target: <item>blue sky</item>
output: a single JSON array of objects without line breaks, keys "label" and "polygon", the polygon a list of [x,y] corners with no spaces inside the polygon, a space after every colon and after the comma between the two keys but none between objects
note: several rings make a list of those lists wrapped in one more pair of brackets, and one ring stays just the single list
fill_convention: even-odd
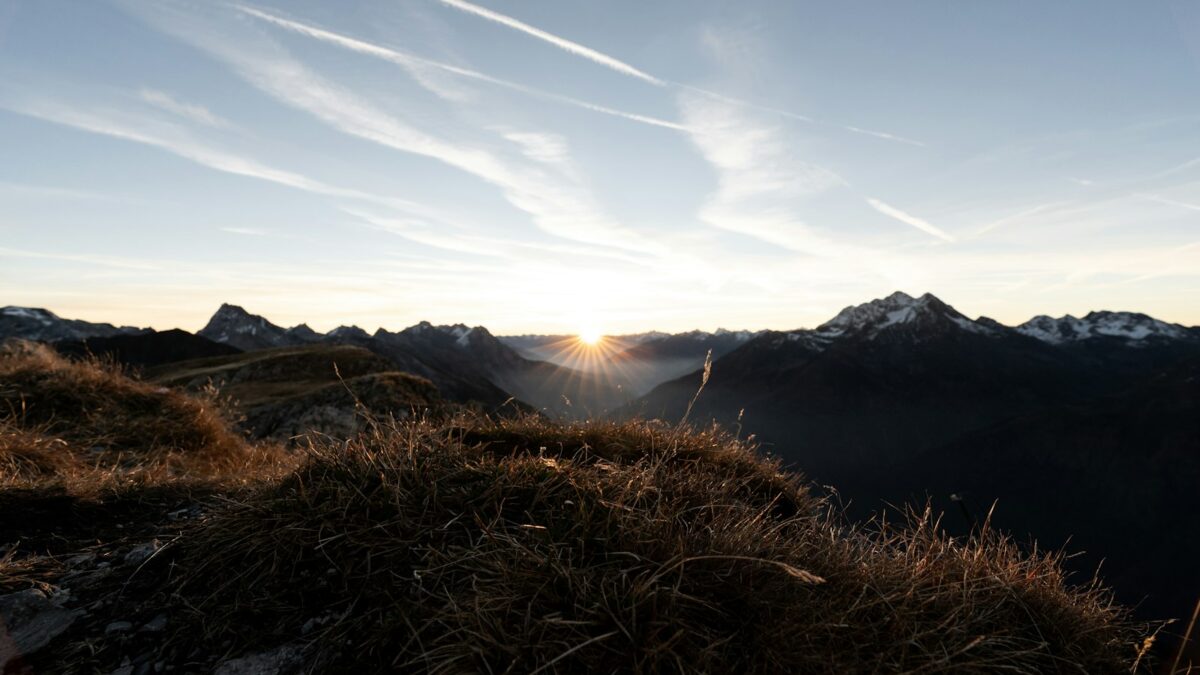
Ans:
[{"label": "blue sky", "polygon": [[386,0],[337,2],[76,2],[0,0],[0,304],[44,306],[66,317],[198,329],[221,301],[235,302],[281,323],[399,328],[423,320],[486,325],[499,333],[803,327],[819,324],[844,306],[899,290],[935,293],[962,311],[1015,323],[1037,315],[1128,308],[1189,325],[1200,324],[1200,16],[1195,3],[1126,2],[581,2],[573,0]]}]

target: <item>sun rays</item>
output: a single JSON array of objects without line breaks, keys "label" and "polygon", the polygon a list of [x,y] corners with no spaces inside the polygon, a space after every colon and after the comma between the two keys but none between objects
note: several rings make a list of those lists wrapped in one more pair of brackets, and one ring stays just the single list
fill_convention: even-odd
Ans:
[{"label": "sun rays", "polygon": [[603,341],[604,337],[598,330],[591,328],[585,328],[578,333],[578,341],[588,348],[596,348]]}]

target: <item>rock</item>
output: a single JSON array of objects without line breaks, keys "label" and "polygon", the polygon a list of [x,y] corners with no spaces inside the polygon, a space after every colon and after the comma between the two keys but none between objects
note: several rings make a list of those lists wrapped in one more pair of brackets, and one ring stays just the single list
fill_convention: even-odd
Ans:
[{"label": "rock", "polygon": [[156,553],[162,547],[156,538],[155,540],[138,545],[130,549],[124,556],[124,563],[131,565],[138,565],[144,562]]},{"label": "rock", "polygon": [[116,621],[108,624],[105,628],[105,634],[124,633],[130,631],[133,626],[131,622],[127,621]]},{"label": "rock", "polygon": [[165,629],[169,618],[164,614],[158,614],[139,629],[142,632],[160,632]]},{"label": "rock", "polygon": [[67,609],[61,606],[62,598],[51,598],[37,588],[0,596],[0,672],[17,659],[30,655],[45,647],[55,638],[67,630],[84,612],[78,609]]},{"label": "rock", "polygon": [[95,553],[89,552],[73,555],[64,562],[68,567],[75,568],[86,567],[91,565],[95,562],[97,557]]},{"label": "rock", "polygon": [[281,675],[297,670],[302,664],[303,647],[293,644],[287,644],[271,650],[221,662],[214,671],[214,675]]}]

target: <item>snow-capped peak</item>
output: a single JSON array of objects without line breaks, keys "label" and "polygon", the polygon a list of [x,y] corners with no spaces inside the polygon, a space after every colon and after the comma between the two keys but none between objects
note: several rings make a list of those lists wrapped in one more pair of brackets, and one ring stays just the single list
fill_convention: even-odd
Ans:
[{"label": "snow-capped peak", "polygon": [[325,337],[336,339],[350,339],[348,338],[364,339],[370,337],[366,331],[356,325],[342,325],[327,332]]},{"label": "snow-capped peak", "polygon": [[465,347],[469,346],[470,337],[474,330],[462,324],[459,324],[452,327],[449,332],[456,338],[456,343],[461,347]]},{"label": "snow-capped peak", "polygon": [[1040,315],[1017,327],[1017,332],[1053,344],[1085,340],[1101,336],[1120,338],[1136,343],[1153,338],[1178,340],[1187,339],[1190,335],[1185,327],[1160,321],[1144,314],[1128,312],[1094,311],[1079,319],[1069,314],[1059,318]]},{"label": "snow-capped peak", "polygon": [[[843,333],[870,327],[881,328],[894,324],[910,322],[916,315],[918,300],[905,293],[898,291],[884,298],[873,300],[866,303],[846,307],[832,319],[817,328],[819,333]],[[922,299],[933,297],[925,295]]]},{"label": "snow-capped peak", "polygon": [[39,308],[31,308],[15,306],[7,306],[0,309],[0,315],[13,317],[37,321],[44,325],[48,325],[60,319],[56,315],[47,310]]},{"label": "snow-capped peak", "polygon": [[465,348],[470,346],[472,335],[478,331],[485,330],[479,327],[473,328],[463,324],[443,325],[434,325],[425,320],[407,329],[403,333],[411,333],[425,335],[436,333],[452,338],[458,347]]},{"label": "snow-capped peak", "polygon": [[745,342],[761,334],[761,331],[739,330],[729,330],[722,328],[718,328],[711,334],[715,337],[723,337],[727,336],[739,342]]},{"label": "snow-capped peak", "polygon": [[895,327],[947,325],[952,325],[965,331],[980,334],[992,334],[996,332],[994,328],[971,320],[931,294],[927,293],[915,298],[905,293],[897,291],[887,297],[845,308],[832,319],[818,327],[814,333],[822,338],[829,339],[852,334],[865,334],[870,340],[881,332]]}]

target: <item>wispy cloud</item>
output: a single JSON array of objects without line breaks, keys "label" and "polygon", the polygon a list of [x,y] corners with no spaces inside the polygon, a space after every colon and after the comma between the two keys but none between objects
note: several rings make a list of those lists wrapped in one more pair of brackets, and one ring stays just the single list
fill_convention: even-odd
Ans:
[{"label": "wispy cloud", "polygon": [[977,230],[974,235],[977,237],[990,232],[996,229],[1044,212],[1053,208],[1065,205],[1070,202],[1059,201],[1040,204],[1023,210],[1011,215],[994,220],[986,224]]},{"label": "wispy cloud", "polygon": [[1140,193],[1135,196],[1149,201],[1195,211],[1200,211],[1200,204],[1179,201],[1152,194]]},{"label": "wispy cloud", "polygon": [[96,134],[154,147],[211,169],[235,175],[257,179],[320,195],[361,200],[404,209],[417,209],[421,206],[408,201],[327,184],[298,173],[266,165],[254,159],[219,148],[197,139],[180,127],[148,117],[95,105],[82,105],[37,98],[9,100],[0,97],[0,108],[31,117]]},{"label": "wispy cloud", "polygon": [[678,101],[692,141],[717,174],[717,190],[705,203],[700,212],[701,220],[717,228],[736,232],[797,251],[820,255],[838,255],[845,249],[820,234],[797,216],[799,201],[845,184],[844,180],[833,171],[799,160],[776,126],[765,120],[748,115],[746,109],[734,103],[697,94],[689,90],[680,90]]},{"label": "wispy cloud", "polygon": [[418,219],[377,214],[360,209],[343,207],[341,211],[354,216],[371,227],[391,233],[424,245],[449,251],[495,258],[503,258],[517,264],[533,264],[545,259],[547,252],[566,258],[595,258],[610,261],[618,261],[638,266],[646,266],[646,260],[618,250],[596,247],[587,247],[569,244],[541,243],[518,239],[505,238],[431,223]]},{"label": "wispy cloud", "polygon": [[239,11],[288,30],[353,51],[394,63],[403,67],[424,86],[444,98],[458,98],[458,93],[440,86],[426,75],[432,69],[459,77],[481,82],[528,95],[594,112],[670,129],[684,130],[680,124],[650,116],[624,111],[525,85],[470,69],[422,57],[406,52],[372,43],[285,18],[254,8],[243,6],[235,6]]},{"label": "wispy cloud", "polygon": [[439,0],[444,4],[530,35],[566,51],[582,57],[616,71],[658,86],[665,86],[667,83],[632,66],[618,59],[593,49],[535,27],[509,16],[460,0]]},{"label": "wispy cloud", "polygon": [[70,199],[108,201],[124,201],[122,197],[92,191],[41,185],[33,185],[0,181],[0,192],[18,195],[59,200],[64,199]]},{"label": "wispy cloud", "polygon": [[515,163],[482,146],[448,140],[422,130],[356,92],[311,71],[265,35],[255,32],[247,34],[243,25],[212,16],[138,5],[130,9],[159,29],[220,59],[251,85],[287,105],[306,112],[340,132],[363,139],[391,149],[433,159],[477,177],[500,189],[508,203],[530,215],[536,225],[549,234],[595,245],[612,246],[651,255],[666,253],[666,249],[634,230],[622,226],[603,213],[583,186],[525,160]]},{"label": "wispy cloud", "polygon": [[878,199],[868,198],[867,203],[873,208],[881,213],[918,229],[933,236],[948,242],[955,241],[954,237],[925,220],[907,213]]},{"label": "wispy cloud", "polygon": [[51,260],[80,263],[130,270],[143,271],[160,271],[164,269],[162,265],[143,260],[92,254],[48,253],[46,252],[0,247],[0,257],[21,258]]},{"label": "wispy cloud", "polygon": [[542,132],[520,131],[506,131],[502,133],[504,138],[518,145],[525,156],[535,161],[566,170],[570,170],[570,153],[565,139],[560,135]]},{"label": "wispy cloud", "polygon": [[231,227],[220,227],[221,231],[233,234],[245,236],[263,237],[272,234],[268,231],[263,229],[257,228]]},{"label": "wispy cloud", "polygon": [[[566,51],[598,63],[621,73],[661,87],[672,87],[684,89],[724,102],[769,112],[791,119],[811,123],[820,123],[810,117],[778,108],[755,103],[698,87],[670,81],[654,76],[606,54],[535,27],[514,18],[462,0],[438,0],[444,4],[517,30],[554,45]],[[836,124],[831,126],[855,133],[913,146],[923,147],[926,143],[895,134],[852,126]]]},{"label": "wispy cloud", "polygon": [[147,88],[142,88],[139,92],[140,98],[149,104],[193,122],[213,127],[226,128],[232,126],[228,121],[216,115],[203,106],[182,102],[165,92]]},{"label": "wispy cloud", "polygon": [[917,140],[890,133],[862,128],[848,125],[841,127],[847,130],[856,133],[875,137],[900,143],[920,147],[926,147],[925,143]]}]

